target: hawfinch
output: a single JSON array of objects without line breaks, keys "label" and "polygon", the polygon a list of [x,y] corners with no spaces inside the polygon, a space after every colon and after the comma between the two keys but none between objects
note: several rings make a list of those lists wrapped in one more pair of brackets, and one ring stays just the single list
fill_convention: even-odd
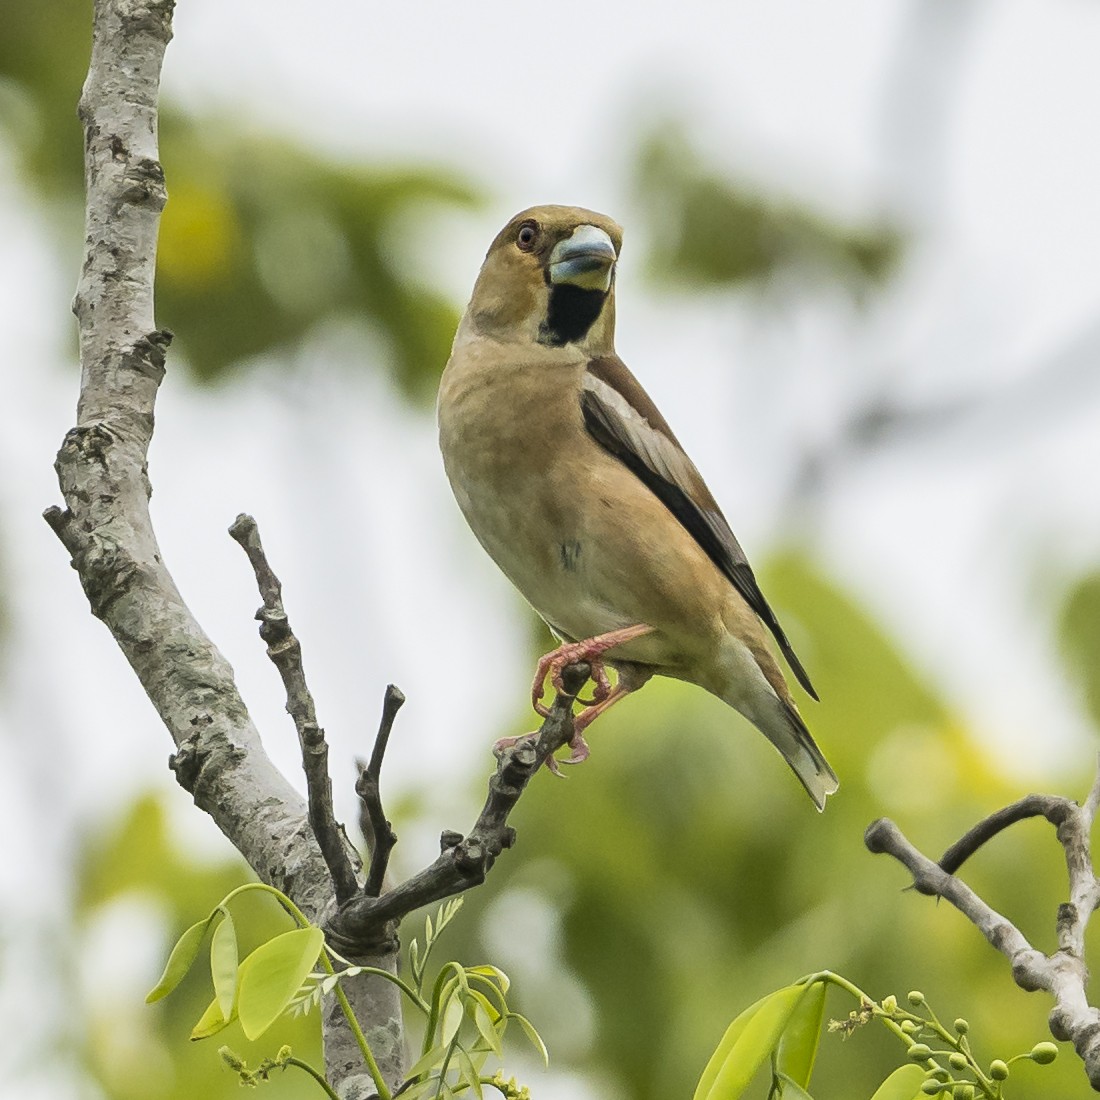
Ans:
[{"label": "hawfinch", "polygon": [[[564,665],[588,660],[596,687],[594,698],[576,718],[570,761],[579,763],[588,753],[582,731],[599,714],[657,674],[692,682],[718,697],[753,723],[782,754],[820,810],[838,780],[805,726],[768,642],[769,630],[800,685],[818,698],[713,496],[658,409],[614,351],[614,279],[622,229],[606,216],[575,207],[540,206],[517,214],[492,241],[458,330],[439,390],[438,419],[445,468],[458,504],[479,542],[564,644],[540,661],[532,698],[539,712],[547,672],[558,686]],[[613,689],[603,668],[605,662],[619,674]]]}]

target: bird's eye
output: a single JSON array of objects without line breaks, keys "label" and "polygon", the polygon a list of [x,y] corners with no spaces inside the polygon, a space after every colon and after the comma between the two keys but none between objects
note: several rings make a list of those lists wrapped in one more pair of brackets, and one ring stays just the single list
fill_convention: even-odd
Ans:
[{"label": "bird's eye", "polygon": [[517,246],[523,251],[530,251],[536,243],[539,234],[537,225],[533,223],[524,223],[517,232],[516,241]]}]

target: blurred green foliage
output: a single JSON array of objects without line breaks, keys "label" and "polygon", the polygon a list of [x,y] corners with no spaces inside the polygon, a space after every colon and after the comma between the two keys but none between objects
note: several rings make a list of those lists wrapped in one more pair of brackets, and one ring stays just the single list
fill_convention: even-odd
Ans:
[{"label": "blurred green foliage", "polygon": [[[177,333],[176,351],[199,382],[222,380],[251,359],[274,353],[275,364],[290,365],[296,345],[319,324],[342,320],[365,322],[383,345],[363,339],[363,365],[388,370],[406,394],[425,402],[432,397],[458,320],[458,309],[414,273],[411,212],[423,218],[440,209],[468,208],[479,201],[479,191],[452,171],[336,163],[274,138],[256,135],[239,123],[187,117],[166,105],[160,117],[161,158],[168,178],[169,201],[162,219],[158,265],[157,320]],[[62,0],[6,6],[0,48],[0,138],[17,152],[25,172],[64,226],[67,247],[76,249],[82,188],[82,140],[75,107],[87,65],[90,36],[90,6]]]},{"label": "blurred green foliage", "polygon": [[342,319],[365,322],[385,339],[385,363],[377,364],[377,350],[364,346],[363,362],[387,367],[410,397],[432,399],[459,317],[457,308],[410,273],[408,234],[414,215],[428,216],[432,209],[473,205],[477,197],[470,185],[429,169],[385,169],[333,164],[288,143],[244,134],[228,125],[167,114],[162,119],[162,149],[170,196],[162,221],[158,268],[158,317],[178,334],[178,346],[199,381],[219,379],[246,361],[276,349],[296,346],[318,323]]},{"label": "blurred green foliage", "polygon": [[1100,729],[1100,631],[1100,570],[1083,577],[1067,594],[1061,613],[1061,637],[1063,650],[1069,670],[1081,687],[1086,707],[1095,725]]},{"label": "blurred green foliage", "polygon": [[641,144],[635,168],[635,194],[652,232],[653,246],[649,270],[662,281],[691,287],[731,285],[770,275],[783,266],[795,265],[817,269],[832,279],[843,278],[856,285],[879,282],[889,274],[901,252],[901,241],[895,231],[885,227],[857,229],[838,226],[790,201],[781,201],[750,186],[734,182],[705,162],[689,143],[682,126],[667,125],[650,133]]}]

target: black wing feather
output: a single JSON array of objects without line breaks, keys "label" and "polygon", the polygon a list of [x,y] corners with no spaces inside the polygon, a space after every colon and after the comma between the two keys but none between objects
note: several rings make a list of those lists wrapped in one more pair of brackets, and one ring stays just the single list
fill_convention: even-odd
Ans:
[{"label": "black wing feather", "polygon": [[696,540],[715,564],[731,582],[771,632],[791,669],[801,685],[814,700],[819,698],[805,670],[762,592],[744,553],[721,513],[701,507],[673,480],[659,472],[660,462],[651,463],[639,453],[616,416],[596,394],[586,387],[581,394],[581,405],[586,428],[598,443],[627,466],[662,502]]}]

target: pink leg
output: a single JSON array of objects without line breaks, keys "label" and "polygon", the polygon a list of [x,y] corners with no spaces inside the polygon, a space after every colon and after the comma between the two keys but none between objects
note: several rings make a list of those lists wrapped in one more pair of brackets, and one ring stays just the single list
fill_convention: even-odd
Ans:
[{"label": "pink leg", "polygon": [[613,694],[601,658],[604,653],[615,647],[652,632],[653,628],[645,624],[638,624],[574,643],[566,643],[539,659],[532,688],[532,704],[537,713],[544,717],[549,714],[549,710],[541,701],[545,693],[545,682],[548,674],[553,686],[559,691],[564,690],[561,678],[562,670],[568,665],[582,661],[588,662],[592,669],[592,677],[596,684],[595,703],[605,702]]},{"label": "pink leg", "polygon": [[587,709],[574,717],[574,734],[569,744],[571,753],[569,757],[559,762],[552,757],[548,758],[547,765],[556,775],[561,775],[558,764],[574,765],[581,763],[587,759],[590,753],[590,749],[582,732],[602,714],[632,691],[634,687],[624,687],[621,681],[603,699],[590,705]]}]

